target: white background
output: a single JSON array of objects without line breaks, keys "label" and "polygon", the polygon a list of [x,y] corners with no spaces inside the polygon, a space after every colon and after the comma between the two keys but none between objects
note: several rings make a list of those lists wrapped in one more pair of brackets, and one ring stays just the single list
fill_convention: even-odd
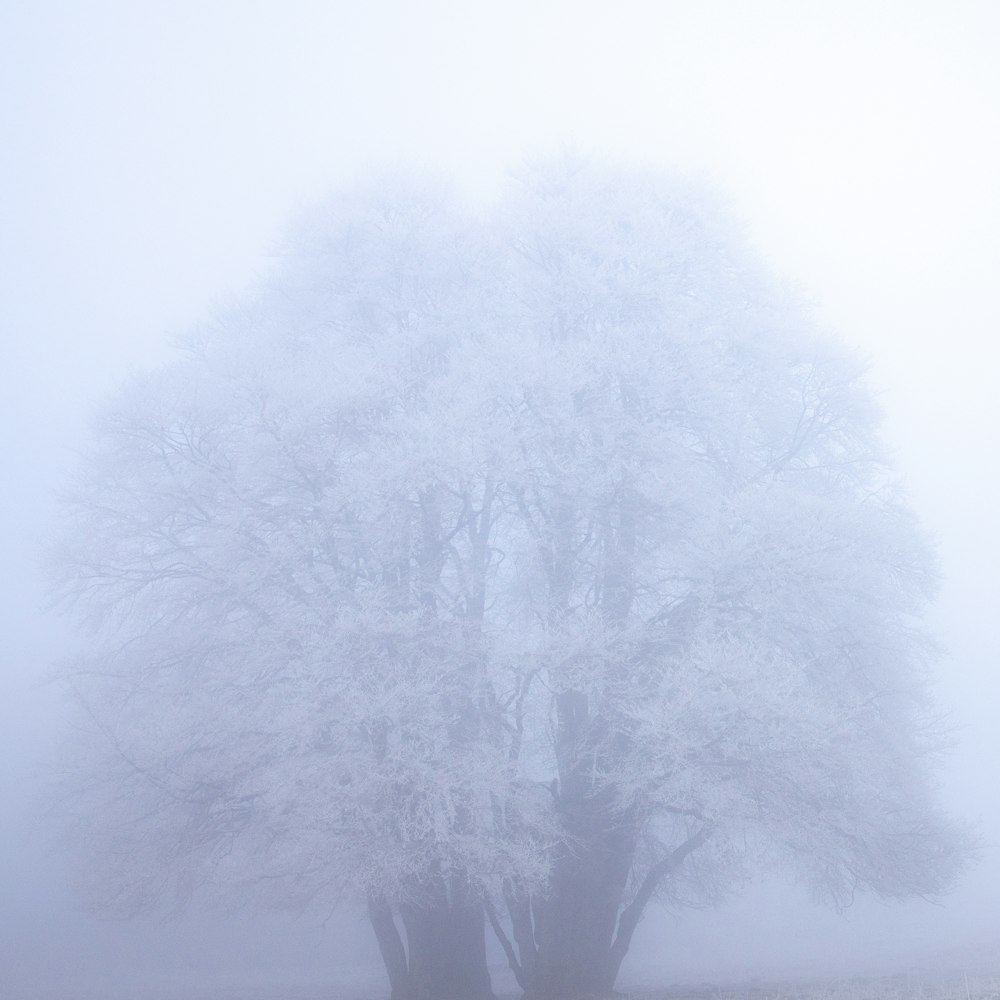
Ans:
[{"label": "white background", "polygon": [[916,508],[939,548],[944,582],[934,620],[948,650],[940,668],[939,697],[951,713],[958,744],[942,777],[942,794],[956,813],[982,822],[983,863],[944,904],[862,905],[844,918],[815,910],[797,893],[767,882],[724,911],[647,919],[629,975],[713,979],[741,974],[877,965],[1000,937],[1000,699],[996,674],[1000,607],[997,454],[1000,219],[1000,3],[960,0],[592,2],[310,2],[91,0],[64,3],[0,1],[0,394],[2,582],[0,597],[0,969],[40,984],[48,976],[151,976],[184,966],[229,975],[247,941],[273,974],[313,960],[321,978],[368,960],[360,926],[191,919],[172,925],[101,926],[77,913],[58,862],[43,847],[45,823],[33,794],[58,717],[54,694],[39,683],[69,642],[63,623],[40,613],[39,552],[51,522],[53,492],[67,474],[93,404],[130,370],[169,358],[168,341],[263,272],[285,219],[328,190],[385,164],[439,167],[478,196],[527,154],[569,148],[703,172],[728,196],[764,255],[814,300],[821,319],[872,360],[872,377],[885,411],[885,432]]}]

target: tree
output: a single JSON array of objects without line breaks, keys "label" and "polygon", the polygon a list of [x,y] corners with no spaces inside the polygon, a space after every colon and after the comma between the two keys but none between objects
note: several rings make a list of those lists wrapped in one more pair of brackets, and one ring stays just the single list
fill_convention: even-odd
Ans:
[{"label": "tree", "polygon": [[555,850],[545,894],[509,909],[526,956],[520,963],[524,988],[545,997],[610,991],[644,907],[655,892],[683,890],[677,875],[708,852],[719,876],[758,850],[776,851],[834,905],[846,905],[861,886],[888,897],[941,893],[955,876],[969,841],[931,806],[925,764],[938,747],[923,682],[933,650],[918,621],[935,581],[930,559],[879,453],[861,370],[842,351],[811,332],[801,313],[736,251],[722,223],[703,205],[665,195],[657,185],[584,174],[537,179],[520,203],[505,208],[517,260],[506,280],[521,311],[511,325],[525,331],[535,369],[523,383],[518,411],[521,464],[507,478],[525,535],[526,620],[537,623],[533,664],[551,695],[553,791],[567,841]]},{"label": "tree", "polygon": [[110,865],[87,864],[99,892],[135,907],[206,887],[285,906],[351,894],[366,904],[397,1000],[490,996],[483,923],[488,918],[527,994],[552,998],[610,991],[644,908],[657,892],[679,900],[721,891],[762,853],[777,854],[838,906],[864,886],[888,897],[944,892],[967,854],[967,837],[933,806],[927,764],[938,746],[923,680],[934,650],[919,624],[934,578],[924,546],[879,454],[862,374],[760,270],[711,204],[684,185],[648,176],[562,168],[533,170],[488,219],[465,217],[433,189],[387,189],[334,203],[298,229],[286,266],[251,300],[190,340],[183,360],[126,388],[106,412],[80,482],[72,492],[57,576],[93,633],[86,653],[66,673],[85,718],[73,749],[85,838]]},{"label": "tree", "polygon": [[[534,844],[479,836],[479,819],[494,795],[516,803],[510,764],[491,750],[477,707],[484,697],[481,626],[484,549],[480,523],[490,502],[488,481],[457,482],[446,443],[418,431],[430,413],[418,404],[465,294],[463,243],[438,192],[420,191],[398,198],[385,194],[330,210],[345,219],[329,231],[299,231],[301,255],[272,288],[188,341],[185,358],[163,372],[137,379],[111,403],[98,426],[97,446],[68,504],[70,522],[60,559],[62,580],[93,630],[92,652],[68,674],[87,721],[67,757],[81,771],[83,844],[104,849],[84,865],[92,896],[133,908],[212,887],[290,906],[352,893],[365,900],[397,998],[489,996],[481,899],[483,872],[542,865]],[[406,950],[391,914],[405,924]]]}]

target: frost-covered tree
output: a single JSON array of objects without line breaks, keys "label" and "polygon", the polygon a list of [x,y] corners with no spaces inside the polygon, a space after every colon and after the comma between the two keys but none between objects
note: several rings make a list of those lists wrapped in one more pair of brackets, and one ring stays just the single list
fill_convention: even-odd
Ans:
[{"label": "frost-covered tree", "polygon": [[[103,410],[92,455],[68,501],[69,524],[57,562],[63,587],[93,631],[89,651],[68,673],[84,717],[67,756],[80,797],[78,844],[96,854],[81,865],[95,897],[134,908],[207,888],[285,905],[337,901],[348,893],[366,901],[396,996],[436,998],[488,996],[482,899],[500,871],[544,868],[534,834],[490,836],[494,800],[514,808],[528,789],[496,742],[500,716],[490,697],[484,617],[493,482],[465,454],[482,446],[454,414],[432,411],[427,386],[476,305],[467,277],[469,246],[439,193],[383,191],[359,202],[342,201],[298,231],[296,257],[274,284],[188,341],[184,358],[165,370],[133,381]],[[405,925],[405,949],[392,913]]]},{"label": "frost-covered tree", "polygon": [[966,857],[967,837],[932,806],[927,766],[938,745],[925,686],[933,649],[919,622],[935,580],[930,558],[879,452],[871,404],[857,363],[810,328],[807,317],[759,270],[712,208],[650,179],[581,173],[535,176],[502,213],[509,254],[507,335],[521,353],[512,400],[519,446],[505,478],[518,524],[516,596],[529,673],[545,701],[550,738],[546,769],[566,839],[553,850],[547,889],[534,897],[510,885],[507,899],[519,950],[516,968],[526,990],[549,997],[610,990],[644,907],[657,891],[680,900],[723,886],[756,857],[774,855],[836,905],[846,905],[860,887],[888,897],[941,893]]},{"label": "frost-covered tree", "polygon": [[927,554],[881,456],[861,372],[759,268],[713,206],[681,184],[643,175],[559,168],[531,171],[488,218],[465,217],[435,190],[392,187],[333,203],[298,229],[284,268],[252,298],[188,340],[184,356],[162,372],[132,381],[103,411],[91,455],[70,495],[56,578],[91,632],[85,651],[65,672],[81,713],[68,757],[91,893],[133,908],[208,890],[285,906],[352,897],[367,907],[397,1000],[489,996],[483,922],[489,918],[526,993],[550,998],[610,990],[643,909],[656,893],[681,901],[720,893],[757,858],[778,858],[839,906],[861,887],[892,898],[946,890],[966,855],[966,838],[933,805],[927,763],[938,746],[925,693],[932,648],[919,623],[934,580]]}]

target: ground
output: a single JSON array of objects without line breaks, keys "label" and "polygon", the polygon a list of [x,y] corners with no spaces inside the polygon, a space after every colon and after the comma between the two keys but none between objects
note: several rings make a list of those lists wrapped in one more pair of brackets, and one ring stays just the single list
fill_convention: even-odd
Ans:
[{"label": "ground", "polygon": [[[623,989],[607,1000],[1000,1000],[1000,941],[996,947],[978,948],[926,956],[921,966],[891,975],[856,978],[716,984],[676,985],[666,988]],[[341,977],[321,976],[291,984],[278,974],[269,983],[256,976],[208,982],[194,974],[180,971],[168,982],[161,975],[153,981],[78,982],[68,978],[60,982],[5,984],[0,973],[0,996],[5,1000],[386,1000],[387,991],[379,978],[353,976],[343,969]],[[520,1000],[520,993],[500,991],[497,1000]]]},{"label": "ground", "polygon": [[620,1000],[1000,1000],[1000,975],[984,978],[968,976],[925,977],[899,975],[891,977],[874,979],[857,979],[823,983],[755,985],[732,989],[705,989],[672,991],[656,993],[623,993]]}]

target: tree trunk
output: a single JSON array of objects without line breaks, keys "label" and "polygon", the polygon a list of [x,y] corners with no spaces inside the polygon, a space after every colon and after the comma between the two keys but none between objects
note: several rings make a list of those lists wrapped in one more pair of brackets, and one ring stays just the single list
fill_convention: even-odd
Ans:
[{"label": "tree trunk", "polygon": [[390,982],[392,1000],[494,1000],[486,958],[484,905],[469,890],[464,881],[456,878],[446,888],[442,879],[438,893],[424,905],[407,904],[399,907],[406,940],[405,948],[389,905],[383,900],[371,897],[368,902],[369,915]]},{"label": "tree trunk", "polygon": [[537,948],[533,958],[533,975],[525,976],[527,996],[541,1000],[603,996],[611,992],[637,923],[656,886],[702,843],[707,833],[697,833],[650,870],[630,904],[623,909],[624,898],[637,848],[639,827],[635,816],[617,802],[613,787],[602,788],[594,779],[602,755],[620,759],[623,751],[603,720],[590,712],[586,694],[570,691],[557,694],[558,729],[556,745],[560,776],[556,792],[557,805],[567,837],[554,862],[547,895],[534,906],[534,938]]},{"label": "tree trunk", "polygon": [[603,719],[592,714],[587,694],[569,690],[556,695],[558,723],[556,745],[559,774],[557,804],[567,839],[555,858],[547,894],[534,908],[537,951],[534,980],[527,992],[534,997],[554,998],[599,995],[610,990],[615,980],[611,952],[619,913],[637,845],[637,828],[633,817],[619,807],[612,788],[600,788],[595,782],[595,765],[603,758],[620,752]]},{"label": "tree trunk", "polygon": [[494,1000],[486,958],[484,910],[480,901],[460,898],[441,906],[422,908],[407,905],[401,909],[406,934],[409,956],[408,1000]]},{"label": "tree trunk", "polygon": [[391,1000],[410,1000],[409,973],[406,953],[390,908],[383,898],[368,896],[368,912],[390,983]]},{"label": "tree trunk", "polygon": [[[595,826],[589,840],[557,859],[548,895],[534,904],[534,933],[530,948],[531,964],[516,970],[529,1000],[564,1000],[606,996],[611,993],[641,916],[662,880],[677,870],[691,853],[701,846],[711,833],[707,826],[695,832],[649,870],[628,905],[620,908],[637,844],[632,824],[608,824],[603,830]],[[517,918],[511,910],[516,928]]]},{"label": "tree trunk", "polygon": [[[444,874],[436,863],[431,874],[414,879],[407,887],[416,901],[398,906],[406,940],[405,948],[389,905],[369,902],[369,912],[390,981],[393,1000],[494,1000],[486,957],[484,905],[462,873]],[[477,745],[482,713],[477,687],[483,666],[477,654],[485,597],[485,575],[489,562],[490,509],[495,486],[487,481],[479,513],[467,523],[472,545],[471,589],[465,622],[470,657],[461,672],[449,671],[449,682],[441,685],[441,711],[455,720],[449,727],[450,746],[458,753]],[[408,556],[397,578],[416,587],[416,602],[429,628],[435,628],[441,574],[448,555],[449,535],[443,523],[442,487],[431,487],[419,493],[417,507],[419,520],[414,527],[416,579],[412,579]],[[453,834],[474,832],[474,812],[460,796],[456,800]]]},{"label": "tree trunk", "polygon": [[623,960],[629,949],[632,938],[647,904],[664,878],[678,869],[689,855],[704,843],[710,835],[710,828],[705,826],[690,836],[667,856],[661,860],[649,870],[631,902],[621,913],[609,956],[609,990],[617,977]]},{"label": "tree trunk", "polygon": [[529,996],[550,999],[601,995],[611,991],[617,970],[612,959],[612,948],[619,911],[637,843],[633,831],[627,826],[617,825],[603,830],[592,829],[588,838],[569,849],[556,862],[547,897],[537,903],[535,933],[538,947],[533,982],[527,991]]}]

